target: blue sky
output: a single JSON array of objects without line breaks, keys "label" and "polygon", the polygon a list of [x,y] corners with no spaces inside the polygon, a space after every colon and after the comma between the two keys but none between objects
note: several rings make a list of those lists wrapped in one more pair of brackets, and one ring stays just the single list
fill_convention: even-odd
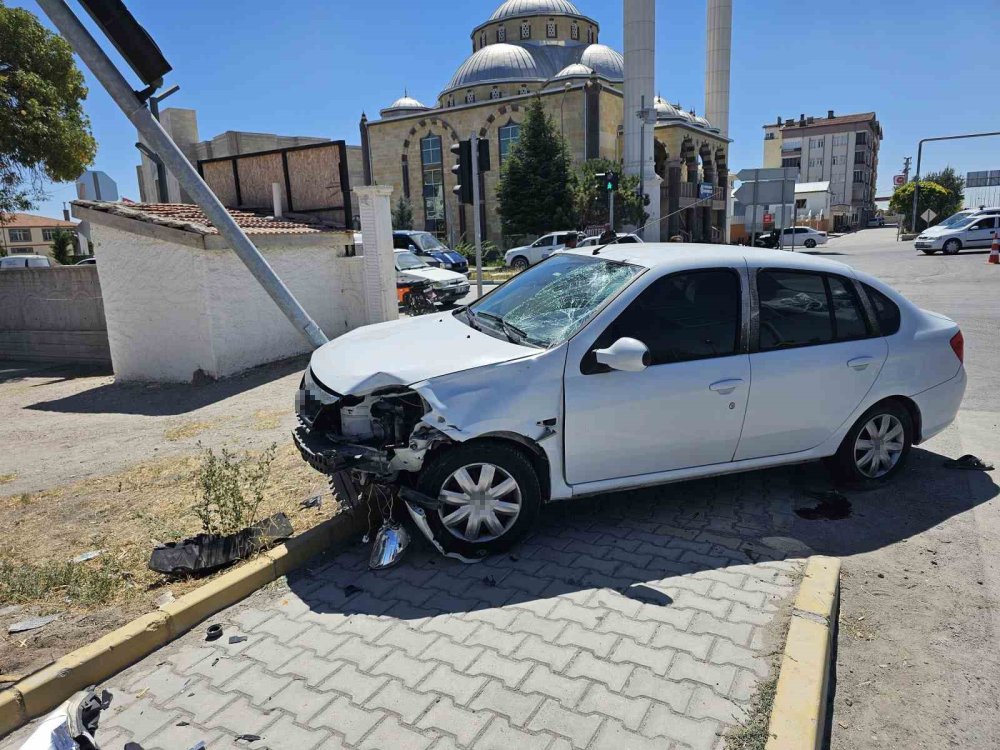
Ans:
[{"label": "blue sky", "polygon": [[[363,110],[371,116],[407,90],[429,105],[470,51],[471,28],[488,17],[500,0],[347,1],[307,0],[284,4],[271,1],[127,0],[129,7],[156,40],[175,69],[166,83],[182,86],[169,105],[197,108],[202,139],[229,129],[320,136],[359,142],[358,121]],[[731,116],[732,168],[759,166],[762,156],[762,125],[781,116],[876,111],[885,131],[879,171],[879,194],[890,193],[892,175],[900,170],[904,156],[916,156],[917,140],[929,136],[1000,129],[1000,96],[996,88],[1000,41],[996,34],[1000,0],[987,0],[971,12],[964,4],[925,0],[843,0],[839,3],[735,0]],[[666,98],[703,111],[705,0],[658,0],[657,5],[657,90]],[[91,93],[86,105],[100,149],[95,166],[113,176],[123,196],[137,199],[135,131],[87,72]],[[925,149],[924,173],[950,164],[960,171],[1000,169],[1000,138],[931,145]],[[601,23],[601,42],[622,49],[622,9],[618,0],[576,0],[579,9]],[[58,215],[63,201],[76,197],[71,185],[52,187],[52,198],[40,207],[43,214]],[[42,16],[35,2],[9,2]]]}]

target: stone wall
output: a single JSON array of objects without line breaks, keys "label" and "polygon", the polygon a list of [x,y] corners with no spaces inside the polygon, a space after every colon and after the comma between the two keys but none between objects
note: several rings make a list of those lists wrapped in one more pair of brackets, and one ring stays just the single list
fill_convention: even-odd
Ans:
[{"label": "stone wall", "polygon": [[101,289],[95,266],[60,267],[0,271],[0,359],[55,362],[110,364],[111,360]]}]

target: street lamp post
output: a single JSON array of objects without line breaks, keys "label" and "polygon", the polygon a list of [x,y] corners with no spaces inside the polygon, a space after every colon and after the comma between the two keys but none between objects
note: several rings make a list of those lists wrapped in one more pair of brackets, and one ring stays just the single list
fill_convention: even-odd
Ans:
[{"label": "street lamp post", "polygon": [[[147,149],[140,148],[155,164],[157,171],[157,195],[159,202],[164,203],[170,202],[167,187],[167,173],[163,160]],[[159,102],[175,93],[180,89],[179,85],[173,85],[160,94],[151,95],[148,100],[150,112],[157,121],[159,121]]]},{"label": "street lamp post", "polygon": [[989,132],[926,138],[919,141],[918,146],[918,152],[912,209],[912,221],[911,230],[917,232],[917,220],[918,200],[921,169],[922,150],[924,142],[965,139],[996,136],[1000,135],[1000,131]]}]

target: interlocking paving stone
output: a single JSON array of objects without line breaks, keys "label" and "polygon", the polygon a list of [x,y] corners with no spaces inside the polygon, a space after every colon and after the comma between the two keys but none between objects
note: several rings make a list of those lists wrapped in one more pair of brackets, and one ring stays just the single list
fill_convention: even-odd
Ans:
[{"label": "interlocking paving stone", "polygon": [[[237,733],[260,734],[269,750],[328,748],[561,750],[572,747],[719,750],[726,728],[741,718],[759,681],[768,675],[773,638],[788,610],[778,606],[796,593],[802,562],[760,540],[790,536],[796,502],[790,471],[781,470],[676,485],[549,506],[525,544],[475,565],[463,565],[418,548],[392,571],[367,572],[367,548],[356,544],[314,562],[282,584],[262,590],[210,620],[249,638],[241,644],[205,643],[201,626],[106,683],[116,700],[100,731],[118,747],[130,740],[174,750],[191,738],[218,740],[224,748]],[[18,747],[0,742],[0,750]]]}]

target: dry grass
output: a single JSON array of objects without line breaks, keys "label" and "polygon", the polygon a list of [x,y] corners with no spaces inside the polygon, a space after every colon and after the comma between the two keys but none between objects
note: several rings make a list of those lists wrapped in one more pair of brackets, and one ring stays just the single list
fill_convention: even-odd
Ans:
[{"label": "dry grass", "polygon": [[280,425],[283,418],[287,417],[288,411],[284,409],[277,409],[275,410],[259,410],[254,413],[253,418],[253,429],[260,431],[267,431],[277,429]]},{"label": "dry grass", "polygon": [[777,683],[777,672],[773,671],[772,675],[767,679],[759,684],[751,699],[747,715],[739,725],[729,730],[726,735],[726,750],[764,750],[767,743],[769,722],[775,696]]},{"label": "dry grass", "polygon": [[172,442],[176,442],[195,437],[212,428],[215,423],[211,422],[188,422],[172,428],[165,431],[164,436],[165,440]]},{"label": "dry grass", "polygon": [[0,485],[6,484],[14,481],[18,476],[16,472],[0,474]]}]

